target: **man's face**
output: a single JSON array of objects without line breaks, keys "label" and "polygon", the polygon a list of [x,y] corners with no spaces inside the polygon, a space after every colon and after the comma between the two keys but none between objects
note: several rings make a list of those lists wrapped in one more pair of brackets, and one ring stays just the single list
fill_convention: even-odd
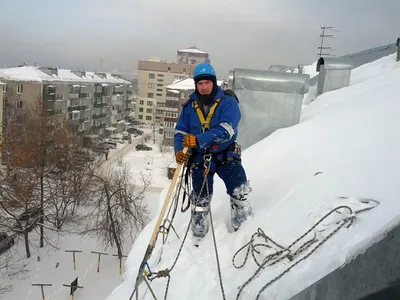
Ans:
[{"label": "man's face", "polygon": [[199,80],[201,81],[197,82],[197,89],[200,94],[200,95],[204,95],[211,94],[211,93],[213,89],[213,82],[209,80]]}]

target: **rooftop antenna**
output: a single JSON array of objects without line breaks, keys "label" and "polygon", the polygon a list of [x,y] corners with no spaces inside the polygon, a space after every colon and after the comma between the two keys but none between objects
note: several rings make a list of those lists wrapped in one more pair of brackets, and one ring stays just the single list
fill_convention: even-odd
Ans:
[{"label": "rooftop antenna", "polygon": [[[325,34],[325,31],[328,30],[338,32],[340,31],[334,30],[332,26],[321,26],[322,33],[320,34],[321,40],[320,46],[318,47],[319,51],[318,55],[319,57],[326,56],[331,56],[331,54],[323,50],[328,50],[335,51],[329,46],[324,46],[324,38],[332,38],[335,36],[332,34]],[[324,51],[325,53],[322,52]]]}]

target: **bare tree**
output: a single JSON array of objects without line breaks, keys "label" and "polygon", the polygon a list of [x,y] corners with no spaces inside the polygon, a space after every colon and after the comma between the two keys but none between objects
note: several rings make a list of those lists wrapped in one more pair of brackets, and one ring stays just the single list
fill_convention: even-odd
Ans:
[{"label": "bare tree", "polygon": [[49,193],[47,204],[47,209],[46,220],[53,225],[53,227],[59,230],[66,224],[70,224],[78,222],[79,217],[75,214],[76,210],[76,207],[89,197],[91,178],[91,169],[97,169],[99,165],[83,161],[78,164],[72,159],[70,160],[60,160],[57,164],[55,170],[47,181]]},{"label": "bare tree", "polygon": [[127,164],[122,164],[121,166],[113,167],[103,171],[93,172],[92,189],[92,196],[90,202],[87,204],[89,208],[89,213],[87,217],[88,224],[86,229],[83,233],[99,239],[107,248],[115,246],[120,257],[123,253],[123,240],[136,237],[137,233],[142,229],[147,222],[147,211],[143,203],[145,191],[150,182],[142,176],[141,180],[143,184],[140,189],[136,186],[132,177],[131,172]]},{"label": "bare tree", "polygon": [[[6,104],[7,117],[4,126],[3,158],[8,169],[12,170],[17,167],[31,177],[32,187],[32,195],[38,203],[34,206],[39,206],[41,213],[37,222],[40,227],[40,247],[44,247],[45,210],[46,206],[55,212],[55,226],[58,230],[68,218],[64,218],[69,211],[70,205],[74,205],[74,201],[79,201],[76,187],[71,185],[69,181],[62,178],[71,174],[75,175],[81,171],[85,164],[80,162],[79,166],[74,160],[74,153],[81,148],[79,141],[76,135],[69,131],[65,120],[53,116],[48,106],[50,102],[43,101],[38,97],[34,105],[27,110],[18,110],[10,103]],[[63,180],[54,180],[54,173],[57,178]],[[78,187],[80,194],[82,182]],[[59,218],[61,213],[63,218]]]}]

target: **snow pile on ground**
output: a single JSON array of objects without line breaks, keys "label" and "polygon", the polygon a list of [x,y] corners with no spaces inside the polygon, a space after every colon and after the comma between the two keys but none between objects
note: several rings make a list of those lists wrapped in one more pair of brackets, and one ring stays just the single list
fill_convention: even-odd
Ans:
[{"label": "snow pile on ground", "polygon": [[[0,296],[1,300],[19,299],[32,300],[41,298],[41,288],[31,284],[38,283],[52,284],[52,287],[44,287],[45,296],[47,300],[63,300],[71,299],[68,288],[62,284],[69,284],[78,276],[78,282],[83,288],[76,291],[76,299],[86,300],[103,299],[109,295],[116,286],[121,283],[123,277],[120,273],[118,257],[114,256],[116,250],[106,249],[94,239],[89,237],[82,238],[78,233],[62,233],[60,237],[54,232],[45,231],[46,236],[57,248],[46,247],[39,249],[39,235],[35,231],[40,229],[38,227],[28,235],[31,245],[32,257],[28,259],[24,258],[25,252],[23,236],[19,235],[15,241],[15,245],[7,252],[1,254],[2,263],[6,257],[12,257],[12,261],[18,261],[18,266],[23,265],[24,272],[15,276],[0,278],[0,288],[9,284],[13,285],[12,291]],[[149,139],[146,144],[152,147],[153,151],[135,151],[135,145],[142,142],[151,132],[151,128],[143,128],[144,134],[133,139],[132,144],[118,144],[117,149],[111,149],[109,159],[103,164],[105,168],[118,166],[120,161],[128,163],[136,182],[140,185],[140,173],[152,182],[145,192],[145,202],[149,210],[149,216],[153,218],[158,209],[160,191],[169,183],[166,171],[172,159],[171,153],[165,147],[163,153],[160,152],[160,143],[163,135],[156,134],[156,143]],[[76,253],[76,270],[74,270],[73,255],[65,250],[78,250],[83,252]],[[98,273],[98,255],[91,251],[104,252],[108,255],[101,255],[100,268]],[[132,245],[125,241],[124,249],[128,255]],[[83,229],[83,225],[76,227],[73,231],[78,232]],[[125,257],[122,262],[122,268],[124,268],[125,262]]]},{"label": "snow pile on ground", "polygon": [[[398,182],[400,175],[400,142],[399,138],[400,119],[397,114],[400,109],[400,64],[396,64],[393,55],[363,67],[363,72],[353,71],[353,86],[322,95],[305,109],[301,123],[293,127],[282,129],[244,151],[243,162],[253,186],[252,198],[254,215],[238,232],[232,233],[229,226],[229,200],[221,180],[216,176],[212,210],[224,291],[227,299],[236,299],[239,289],[258,269],[251,256],[243,268],[236,269],[232,264],[233,255],[249,241],[251,237],[259,228],[274,241],[286,247],[292,243],[332,209],[340,205],[347,205],[353,212],[343,208],[323,221],[300,244],[315,237],[318,242],[336,229],[338,218],[357,218],[349,228],[343,227],[309,257],[299,262],[316,244],[294,257],[292,262],[286,258],[259,272],[258,276],[245,286],[238,299],[255,299],[260,291],[260,299],[287,299],[348,261],[381,237],[400,222],[400,208]],[[222,299],[211,231],[198,248],[192,247],[190,235],[171,274],[168,299]],[[123,284],[117,287],[107,300],[128,299],[133,289],[137,273],[156,221],[156,217],[139,236],[127,260]],[[149,266],[153,272],[171,267],[176,257],[189,220],[189,212],[183,214],[178,211],[174,224],[180,240],[172,232],[161,250],[161,236],[149,262]],[[158,277],[150,284],[159,298],[163,298],[167,279]],[[263,248],[257,258],[261,261],[269,254],[279,250],[278,246],[268,242],[272,249]],[[153,299],[143,282],[139,289],[140,299]],[[293,264],[297,264],[287,273],[261,291],[266,284],[278,276]],[[245,254],[243,249],[235,259],[235,264],[241,264]],[[391,60],[383,73],[380,66]],[[360,198],[376,199],[380,203],[376,208],[377,202],[364,200]],[[372,209],[358,214],[354,212],[366,208]]]}]

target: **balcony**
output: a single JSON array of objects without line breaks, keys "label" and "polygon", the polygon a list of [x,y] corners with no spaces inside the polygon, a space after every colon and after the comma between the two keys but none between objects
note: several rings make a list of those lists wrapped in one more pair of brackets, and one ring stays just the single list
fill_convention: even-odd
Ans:
[{"label": "balcony", "polygon": [[43,100],[46,101],[55,101],[56,99],[56,94],[43,94]]},{"label": "balcony", "polygon": [[107,103],[105,103],[95,102],[93,106],[95,108],[100,108],[108,106],[107,105]]},{"label": "balcony", "polygon": [[79,123],[79,119],[74,119],[76,120],[70,119],[68,119],[67,122],[68,126],[77,126]]},{"label": "balcony", "polygon": [[94,119],[99,119],[104,118],[108,115],[106,114],[95,114],[91,117]]},{"label": "balcony", "polygon": [[75,110],[76,111],[81,111],[86,110],[87,107],[85,106],[75,105],[77,106],[69,106],[68,108],[68,112],[71,112]]}]

